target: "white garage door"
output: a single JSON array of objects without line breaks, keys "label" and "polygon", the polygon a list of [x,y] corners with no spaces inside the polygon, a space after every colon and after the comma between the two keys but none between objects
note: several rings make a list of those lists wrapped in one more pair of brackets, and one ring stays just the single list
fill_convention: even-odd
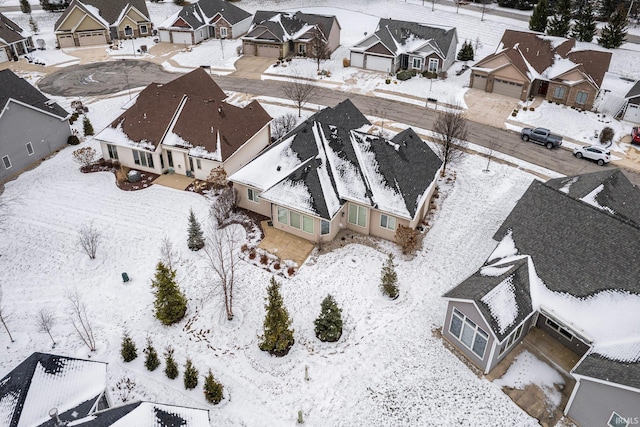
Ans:
[{"label": "white garage door", "polygon": [[473,76],[473,83],[472,87],[475,89],[486,90],[487,78],[485,75],[475,74]]},{"label": "white garage door", "polygon": [[7,62],[8,60],[8,56],[7,56],[5,48],[1,47],[0,48],[0,63]]},{"label": "white garage door", "polygon": [[507,96],[513,97],[518,99],[521,97],[522,87],[523,85],[517,83],[499,79],[494,79],[493,92]]},{"label": "white garage door", "polygon": [[96,32],[78,33],[79,43],[80,46],[90,46],[95,45],[106,44],[106,38],[104,32],[100,31]]},{"label": "white garage door", "polygon": [[160,42],[165,42],[170,43],[171,41],[170,31],[168,30],[159,30],[159,38]]},{"label": "white garage door", "polygon": [[351,52],[350,65],[355,67],[359,67],[362,68],[363,66],[364,57],[363,53]]},{"label": "white garage door", "polygon": [[178,32],[174,31],[173,33],[172,31],[172,43],[181,45],[190,46],[192,45],[192,37],[191,32]]},{"label": "white garage door", "polygon": [[276,58],[280,57],[280,49],[278,46],[266,45],[259,45],[258,48],[258,56],[263,57]]},{"label": "white garage door", "polygon": [[73,35],[68,34],[70,35],[58,35],[58,39],[59,47],[63,48],[68,47],[74,47],[75,45],[73,37]]},{"label": "white garage door", "polygon": [[391,66],[392,60],[389,58],[381,57],[377,56],[367,55],[366,60],[365,68],[369,70],[388,72],[392,71]]},{"label": "white garage door", "polygon": [[627,107],[624,118],[625,121],[628,121],[634,123],[640,123],[640,106],[636,104],[632,104],[630,103]]}]

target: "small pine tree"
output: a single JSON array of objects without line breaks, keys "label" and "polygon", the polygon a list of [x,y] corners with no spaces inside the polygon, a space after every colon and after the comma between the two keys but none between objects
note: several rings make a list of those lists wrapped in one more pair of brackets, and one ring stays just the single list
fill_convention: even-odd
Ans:
[{"label": "small pine tree", "polygon": [[459,52],[458,51],[457,59],[461,61],[472,61],[474,58],[474,50],[472,45],[470,41],[465,40],[465,41]]},{"label": "small pine tree", "polygon": [[574,25],[571,34],[572,37],[581,42],[591,42],[596,35],[597,27],[593,6],[590,0],[578,0],[575,5],[575,14]]},{"label": "small pine tree", "polygon": [[204,395],[207,401],[213,404],[219,404],[223,398],[223,385],[216,381],[210,368],[207,375],[205,378],[205,382],[203,388]]},{"label": "small pine tree", "polygon": [[281,285],[272,276],[270,284],[267,290],[266,305],[265,304],[266,313],[263,330],[264,334],[259,345],[260,349],[278,357],[285,356],[293,345],[295,341],[293,336],[294,330],[290,328],[291,323],[288,312],[284,306],[282,297],[279,290]]},{"label": "small pine tree", "polygon": [[598,44],[606,48],[611,49],[618,48],[626,41],[627,29],[627,18],[624,4],[620,4],[619,6],[609,19],[608,23],[604,27],[598,40]]},{"label": "small pine tree", "polygon": [[185,389],[194,389],[198,384],[198,377],[199,373],[197,369],[193,365],[191,359],[188,358],[185,364],[185,368],[183,380]]},{"label": "small pine tree", "polygon": [[565,37],[568,35],[571,28],[571,0],[559,0],[556,6],[555,14],[549,19],[547,30],[547,34],[552,36]]},{"label": "small pine tree", "polygon": [[133,341],[127,332],[125,332],[122,339],[121,348],[121,353],[122,357],[125,362],[129,362],[137,358],[137,349]]},{"label": "small pine tree", "polygon": [[22,13],[26,14],[30,14],[32,10],[30,4],[28,0],[20,0],[20,8]]},{"label": "small pine tree", "polygon": [[145,360],[145,366],[149,371],[153,371],[160,365],[160,361],[157,353],[155,349],[152,344],[151,338],[149,336],[147,339],[147,346],[144,351],[145,355],[146,355]]},{"label": "small pine tree", "polygon": [[381,289],[383,293],[392,299],[396,299],[399,294],[399,290],[397,284],[397,274],[395,270],[396,265],[394,263],[394,257],[390,252],[385,263],[382,268],[381,281]]},{"label": "small pine tree", "polygon": [[186,298],[177,285],[175,279],[176,271],[168,268],[160,261],[156,268],[155,278],[152,281],[152,286],[155,297],[154,306],[155,316],[165,325],[170,325],[183,319],[186,312],[187,304]]},{"label": "small pine tree", "polygon": [[189,220],[188,235],[188,246],[190,250],[194,251],[198,251],[204,247],[204,239],[203,234],[200,223],[197,220],[193,211],[194,210],[190,210]]},{"label": "small pine tree", "polygon": [[324,342],[336,342],[341,338],[343,322],[341,316],[341,311],[332,295],[327,295],[321,304],[321,312],[319,316],[315,321],[315,333],[318,339]]},{"label": "small pine tree", "polygon": [[165,357],[165,367],[164,371],[166,375],[169,379],[175,379],[179,374],[178,366],[174,358],[174,349],[170,346],[165,349],[164,355]]},{"label": "small pine tree", "polygon": [[532,31],[543,32],[546,30],[548,17],[548,5],[546,0],[540,0],[534,8],[533,12],[529,21],[529,29]]},{"label": "small pine tree", "polygon": [[37,34],[39,31],[39,27],[37,23],[33,18],[30,14],[29,23],[31,30],[34,34]]},{"label": "small pine tree", "polygon": [[84,134],[85,136],[89,136],[94,135],[94,130],[92,125],[88,117],[84,115],[83,122],[83,128]]}]

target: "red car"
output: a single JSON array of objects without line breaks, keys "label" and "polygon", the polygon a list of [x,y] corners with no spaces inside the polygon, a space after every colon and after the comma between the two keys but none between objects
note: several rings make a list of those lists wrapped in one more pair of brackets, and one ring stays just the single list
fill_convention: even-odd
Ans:
[{"label": "red car", "polygon": [[640,145],[640,127],[633,127],[632,132],[632,138],[631,143],[634,144]]}]

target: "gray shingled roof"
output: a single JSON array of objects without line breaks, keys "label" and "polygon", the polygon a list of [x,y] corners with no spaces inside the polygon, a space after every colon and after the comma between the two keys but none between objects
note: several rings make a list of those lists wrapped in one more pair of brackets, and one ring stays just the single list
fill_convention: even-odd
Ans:
[{"label": "gray shingled roof", "polygon": [[437,27],[433,27],[415,22],[401,21],[390,19],[380,19],[378,26],[378,30],[375,34],[390,49],[395,50],[395,44],[393,40],[400,45],[404,45],[407,39],[409,39],[412,35],[416,38],[427,40],[432,40],[438,53],[445,58],[451,44],[456,42],[456,29],[452,28],[446,29]]},{"label": "gray shingled roof", "polygon": [[625,96],[626,99],[636,98],[640,96],[640,80],[636,81],[632,88],[629,90]]},{"label": "gray shingled roof", "polygon": [[603,207],[609,208],[612,212],[606,211],[624,220],[629,220],[640,226],[640,192],[626,177],[621,170],[616,168],[587,174],[566,177],[549,180],[546,185],[564,192],[574,199],[580,200],[595,190],[602,185],[602,189],[597,194],[595,199],[598,204]]},{"label": "gray shingled roof", "polygon": [[249,18],[251,14],[231,3],[225,0],[199,0],[198,2],[192,3],[185,6],[181,9],[178,15],[184,20],[194,29],[210,24],[209,19],[219,13],[232,25],[245,19]]},{"label": "gray shingled roof", "polygon": [[[294,14],[289,12],[265,11],[257,11],[254,16],[253,20],[246,38],[264,38],[259,35],[265,27],[276,38],[270,38],[273,41],[283,42],[289,40],[292,36],[306,25],[318,25],[326,36],[329,34],[335,21],[335,16],[311,14],[306,14],[298,11]],[[280,14],[280,23],[270,20]]]},{"label": "gray shingled roof", "polygon": [[145,0],[74,0],[65,10],[55,23],[54,28],[58,28],[61,23],[68,15],[76,3],[83,5],[89,5],[98,9],[101,17],[111,25],[115,24],[123,10],[129,5],[133,6],[139,11],[148,19],[150,19],[148,9]]},{"label": "gray shingled roof", "polygon": [[577,367],[573,369],[573,373],[581,375],[627,386],[640,390],[640,362],[634,362],[630,363],[615,361],[595,353],[592,353],[585,357]]},{"label": "gray shingled roof", "polygon": [[19,77],[10,70],[6,69],[0,72],[0,111],[3,111],[10,99],[24,103],[40,110],[54,115],[64,119],[70,114],[56,103],[51,101],[35,87],[25,80]]},{"label": "gray shingled roof", "polygon": [[24,30],[19,26],[1,13],[0,14],[0,41],[4,41],[8,44],[14,43],[18,41],[27,39],[22,34]]},{"label": "gray shingled roof", "polygon": [[[206,410],[178,406],[159,404],[151,402],[135,402],[94,413],[85,420],[80,420],[73,424],[78,427],[108,427],[121,420],[132,422],[126,417],[130,414],[134,413],[133,417],[138,421],[140,416],[136,411],[146,416],[153,412],[153,419],[144,417],[145,425],[152,425],[156,427],[191,427],[195,424],[189,419]],[[176,411],[172,411],[173,408],[179,408],[181,413],[193,413],[192,417],[178,415]],[[197,427],[204,427],[201,422]],[[200,415],[199,419],[204,418]]]},{"label": "gray shingled roof", "polygon": [[640,229],[638,225],[578,200],[542,182],[534,181],[494,235],[494,239],[500,241],[510,229],[516,246],[520,253],[532,256],[538,275],[549,289],[558,292],[566,292],[577,297],[586,297],[601,291],[615,289],[640,295],[640,263],[634,262],[640,253]]},{"label": "gray shingled roof", "polygon": [[[487,275],[483,274],[483,269],[486,265],[442,296],[448,298],[470,300],[474,301],[485,318],[500,342],[506,337],[533,311],[530,293],[529,281],[528,258],[523,257],[514,261],[502,263],[496,268],[512,267],[498,276]],[[517,316],[507,329],[501,331],[498,322],[491,312],[490,308],[482,299],[497,286],[510,278],[514,291],[514,295],[518,310]]]}]

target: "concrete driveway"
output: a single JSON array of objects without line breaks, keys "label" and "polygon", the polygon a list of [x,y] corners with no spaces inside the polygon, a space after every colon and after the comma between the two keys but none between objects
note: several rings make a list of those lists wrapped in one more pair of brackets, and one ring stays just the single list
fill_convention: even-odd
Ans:
[{"label": "concrete driveway", "polygon": [[262,73],[277,61],[276,59],[253,56],[248,56],[244,55],[235,62],[236,71],[230,74],[230,76],[261,80]]},{"label": "concrete driveway", "polygon": [[518,105],[519,100],[515,98],[493,93],[488,93],[478,89],[469,89],[465,94],[464,100],[468,108],[465,114],[467,119],[476,122],[505,129],[504,123],[511,117],[511,113]]}]

